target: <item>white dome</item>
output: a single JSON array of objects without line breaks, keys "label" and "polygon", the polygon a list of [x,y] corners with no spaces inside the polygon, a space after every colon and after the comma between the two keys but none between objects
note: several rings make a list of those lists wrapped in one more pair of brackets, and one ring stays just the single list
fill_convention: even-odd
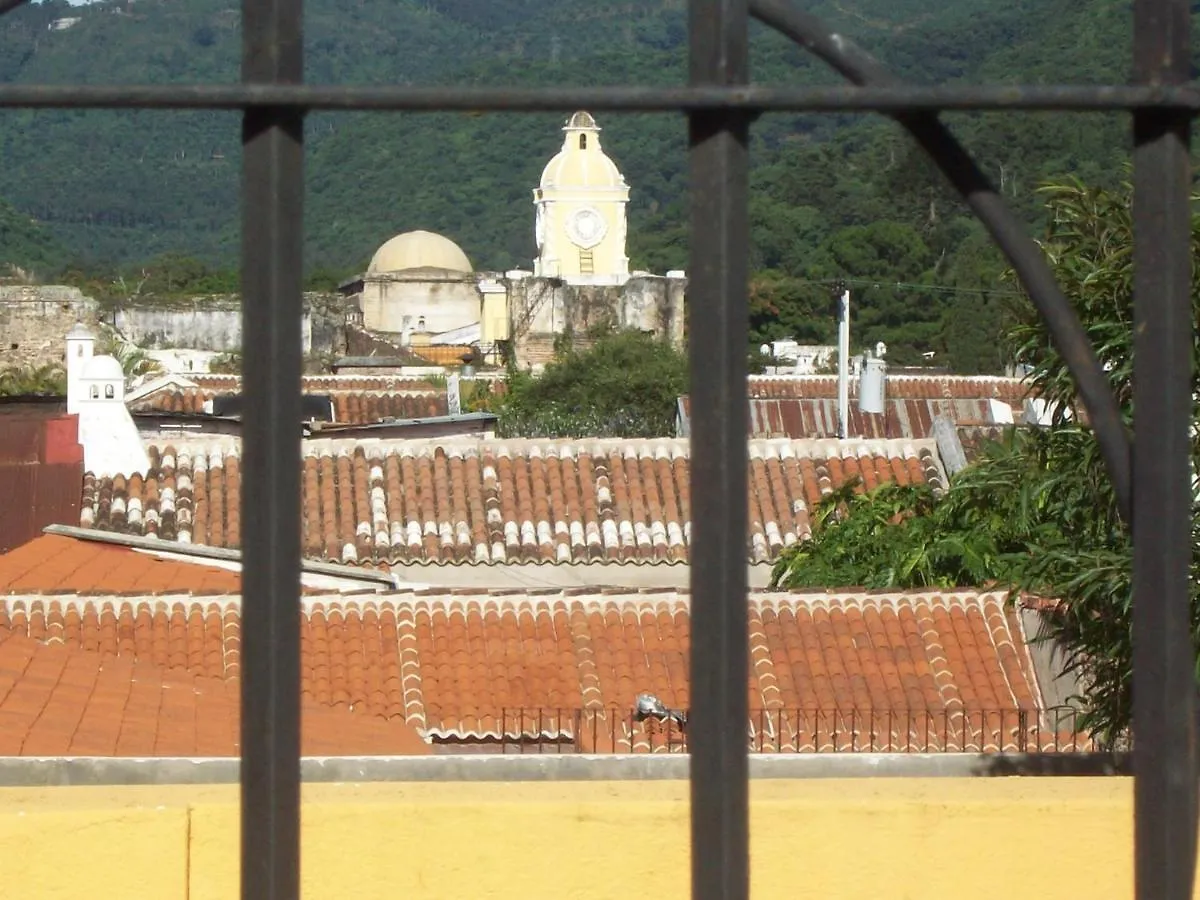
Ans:
[{"label": "white dome", "polygon": [[82,322],[76,322],[68,332],[66,337],[70,339],[80,339],[95,340],[94,336]]},{"label": "white dome", "polygon": [[124,372],[118,360],[111,356],[94,356],[86,361],[81,372],[81,378],[92,380],[124,381]]},{"label": "white dome", "polygon": [[561,150],[548,162],[543,171],[540,183],[541,188],[578,187],[623,190],[628,186],[618,168],[602,149],[599,138],[600,128],[589,113],[582,111],[573,114],[562,129],[566,135]]},{"label": "white dome", "polygon": [[565,148],[552,158],[543,170],[540,183],[542,188],[567,187],[578,187],[622,189],[628,185],[613,161],[599,149],[590,152]]},{"label": "white dome", "polygon": [[422,268],[434,268],[463,273],[469,273],[474,270],[469,259],[461,248],[453,241],[441,235],[426,231],[417,230],[400,234],[387,241],[378,249],[370,263],[368,271],[374,273],[396,272]]}]

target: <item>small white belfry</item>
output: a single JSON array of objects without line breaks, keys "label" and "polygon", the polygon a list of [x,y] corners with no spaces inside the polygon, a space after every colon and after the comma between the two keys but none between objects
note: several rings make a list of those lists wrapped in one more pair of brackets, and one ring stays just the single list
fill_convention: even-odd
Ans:
[{"label": "small white belfry", "polygon": [[67,411],[78,416],[79,441],[83,448],[85,469],[99,477],[146,472],[150,464],[139,433],[125,404],[125,376],[119,361],[111,356],[95,356],[95,337],[81,324],[75,324],[66,337]]},{"label": "small white belfry", "polygon": [[67,411],[73,414],[79,411],[81,379],[84,366],[93,358],[95,338],[82,323],[76,323],[66,335]]}]

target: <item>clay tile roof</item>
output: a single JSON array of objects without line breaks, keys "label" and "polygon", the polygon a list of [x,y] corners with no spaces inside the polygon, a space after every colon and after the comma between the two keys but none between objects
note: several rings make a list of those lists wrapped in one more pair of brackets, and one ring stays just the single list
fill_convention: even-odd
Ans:
[{"label": "clay tile roof", "polygon": [[[226,757],[239,755],[240,686],[238,680],[199,676],[186,669],[166,670],[142,659],[112,656],[60,642],[53,644],[35,640],[0,626],[0,756]],[[429,748],[403,719],[388,721],[357,712],[324,707],[307,700],[302,706],[301,751],[308,756],[353,755],[408,755],[428,753]]]},{"label": "clay tile roof", "polygon": [[[395,375],[355,375],[340,374],[336,375],[302,375],[302,391],[310,393],[327,393],[341,391],[373,391],[428,392],[440,390],[444,394],[444,388],[438,388],[431,384],[428,379]],[[240,391],[241,377],[237,375],[198,373],[186,376],[200,388],[221,393]]]},{"label": "clay tile roof", "polygon": [[[633,441],[408,441],[372,443],[336,442],[306,446],[302,472],[304,553],[310,558],[375,565],[411,562],[460,563],[678,563],[687,561],[691,526],[689,444],[680,438]],[[852,476],[867,490],[886,482],[928,482],[940,491],[945,479],[934,441],[756,441],[749,443],[750,517],[747,557],[763,563],[811,533],[809,509]],[[237,447],[182,446],[148,447],[151,469],[145,476],[84,477],[81,525],[230,548],[241,546],[240,500],[241,468]]]},{"label": "clay tile roof", "polygon": [[[403,593],[358,601],[329,597],[307,600],[301,615],[301,688],[306,708],[363,717],[379,728],[398,722],[433,740],[517,738],[568,741],[579,751],[645,751],[682,750],[686,737],[676,725],[636,724],[631,715],[637,693],[651,692],[673,709],[689,707],[690,613],[687,591],[606,591]],[[755,592],[750,595],[750,736],[759,750],[906,750],[1026,748],[1053,737],[1021,619],[998,593]],[[184,602],[9,598],[0,602],[0,635],[24,641],[7,652],[46,646],[106,659],[130,680],[133,666],[150,666],[156,672],[185,673],[198,684],[236,682],[240,667],[240,601],[231,598]],[[6,664],[0,656],[0,719],[6,714],[4,677],[31,669]]]},{"label": "clay tile roof", "polygon": [[[448,415],[447,397],[444,390],[431,390],[398,392],[359,388],[351,390],[326,390],[333,403],[335,421],[339,424],[368,424],[391,418],[422,418]],[[230,393],[230,390],[215,390],[204,387],[182,389],[171,387],[148,395],[130,404],[133,412],[177,412],[194,414],[203,413],[205,403],[217,395]],[[315,390],[305,387],[308,393],[322,393],[319,389]]]},{"label": "clay tile roof", "polygon": [[6,554],[0,555],[0,594],[74,593],[79,594],[128,594],[235,593],[240,590],[240,574],[221,567],[163,558],[128,548],[57,535],[42,535]]},{"label": "clay tile roof", "polygon": [[[865,750],[862,732],[875,732],[877,746],[889,736],[894,748],[905,749],[930,727],[943,743],[957,739],[945,729],[966,719],[978,726],[987,712],[994,726],[1016,727],[1022,710],[1036,723],[1042,700],[1020,620],[999,594],[810,594],[779,592],[752,595],[750,608],[751,726],[796,749],[835,749],[821,744],[856,739]],[[628,719],[637,694],[648,690],[673,709],[688,707],[689,606],[686,592],[503,599],[487,596],[412,602],[397,609],[400,622],[412,628],[414,667],[420,674],[411,702],[423,709],[423,726],[430,734],[454,736],[579,729],[580,737],[604,749],[602,737],[635,751],[671,746],[671,725],[648,737]]]}]

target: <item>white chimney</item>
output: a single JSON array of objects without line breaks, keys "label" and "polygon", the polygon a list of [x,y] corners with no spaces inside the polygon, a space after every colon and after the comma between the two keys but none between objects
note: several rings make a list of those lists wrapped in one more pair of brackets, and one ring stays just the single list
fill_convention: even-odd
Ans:
[{"label": "white chimney", "polygon": [[72,413],[79,413],[79,402],[81,398],[81,380],[84,367],[94,356],[95,336],[81,323],[76,323],[66,335],[67,412]]}]

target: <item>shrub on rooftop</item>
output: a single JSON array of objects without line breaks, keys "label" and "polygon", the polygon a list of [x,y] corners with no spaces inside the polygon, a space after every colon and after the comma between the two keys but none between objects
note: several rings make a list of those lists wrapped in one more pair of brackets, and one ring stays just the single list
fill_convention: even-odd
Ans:
[{"label": "shrub on rooftop", "polygon": [[504,392],[498,400],[498,432],[505,437],[579,438],[583,437],[644,438],[675,435],[678,397],[687,391],[687,357],[666,341],[635,330],[619,330],[595,336],[591,343],[581,347],[568,340],[561,343],[556,357],[538,376],[511,368]]}]

